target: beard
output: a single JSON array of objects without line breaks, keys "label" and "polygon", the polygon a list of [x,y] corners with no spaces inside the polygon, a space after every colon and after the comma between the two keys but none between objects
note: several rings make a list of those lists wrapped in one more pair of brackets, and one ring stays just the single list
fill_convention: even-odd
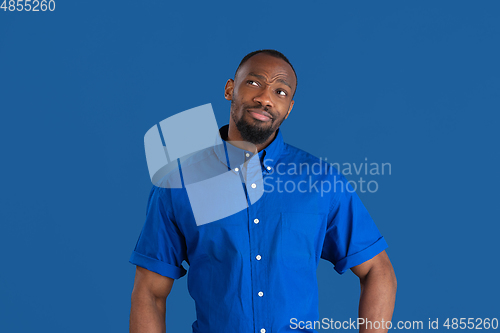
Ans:
[{"label": "beard", "polygon": [[[246,141],[256,145],[266,142],[269,138],[280,126],[284,119],[276,119],[274,114],[269,111],[266,107],[246,105],[247,104],[240,104],[243,111],[242,115],[238,120],[235,111],[239,106],[232,99],[231,104],[231,116],[242,138]],[[261,109],[271,114],[272,118],[267,126],[267,122],[255,120],[256,124],[251,124],[245,119],[245,115],[248,109]]]}]

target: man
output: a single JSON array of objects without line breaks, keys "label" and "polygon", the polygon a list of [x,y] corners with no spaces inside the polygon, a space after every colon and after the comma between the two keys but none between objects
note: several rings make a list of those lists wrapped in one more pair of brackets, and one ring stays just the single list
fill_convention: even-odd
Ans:
[{"label": "man", "polygon": [[[236,174],[242,171],[227,158],[227,151],[235,151],[246,159],[258,158],[265,189],[259,200],[249,203],[247,208],[212,223],[197,225],[184,186],[180,188],[164,188],[154,185],[149,199],[147,219],[130,261],[137,266],[132,302],[130,322],[130,332],[165,332],[165,318],[166,300],[174,280],[187,273],[181,264],[185,260],[190,264],[188,286],[196,305],[197,319],[193,324],[193,332],[294,332],[292,318],[303,322],[318,320],[318,296],[316,270],[320,257],[334,263],[336,272],[341,274],[350,269],[359,277],[361,285],[359,316],[373,322],[391,319],[395,300],[396,280],[392,266],[384,250],[387,246],[362,203],[345,178],[330,165],[311,155],[284,142],[279,126],[291,113],[297,82],[295,71],[285,56],[274,50],[259,50],[248,55],[241,61],[234,78],[227,81],[225,88],[225,98],[231,101],[230,123],[219,130],[225,145],[212,147],[193,162],[182,165],[182,176],[193,170],[205,170],[199,165],[220,165]],[[262,185],[243,181],[247,200]],[[331,186],[331,191],[319,191],[316,184],[327,184]],[[322,168],[321,172],[312,172],[314,163]],[[254,144],[256,148],[253,152],[244,142]],[[369,331],[363,325],[359,331]],[[315,332],[312,328],[300,331]]]}]

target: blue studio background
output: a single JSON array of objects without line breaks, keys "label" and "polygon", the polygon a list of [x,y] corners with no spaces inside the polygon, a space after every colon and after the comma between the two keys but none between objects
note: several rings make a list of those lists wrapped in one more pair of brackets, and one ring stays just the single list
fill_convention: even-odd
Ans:
[{"label": "blue studio background", "polygon": [[[494,1],[445,1],[423,2],[380,1],[334,2],[265,2],[67,1],[57,0],[54,12],[12,12],[0,10],[0,135],[1,141],[0,234],[0,332],[127,332],[135,266],[127,263],[144,222],[147,199],[151,187],[142,140],[148,128],[173,114],[211,102],[220,127],[229,121],[229,102],[223,98],[223,88],[244,55],[259,48],[276,48],[285,54],[295,67],[299,79],[294,109],[282,127],[285,141],[333,163],[391,163],[391,175],[346,175],[350,180],[375,180],[379,189],[374,193],[358,193],[389,244],[388,252],[398,277],[398,292],[393,322],[423,320],[427,332],[428,319],[499,317],[498,256],[499,144],[500,4]],[[320,316],[344,321],[356,316],[360,284],[351,271],[340,277],[327,261],[319,265]],[[189,332],[196,313],[183,278],[176,281],[167,303],[167,332]]]}]

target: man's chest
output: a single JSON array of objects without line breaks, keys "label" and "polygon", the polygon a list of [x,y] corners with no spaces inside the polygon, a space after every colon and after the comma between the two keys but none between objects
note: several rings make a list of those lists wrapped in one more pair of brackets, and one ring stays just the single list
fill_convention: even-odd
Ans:
[{"label": "man's chest", "polygon": [[[246,208],[236,213],[216,221],[198,226],[195,222],[193,214],[185,213],[180,219],[180,226],[185,237],[189,262],[209,261],[213,264],[224,263],[221,267],[242,267],[246,264],[256,263],[262,265],[270,265],[293,268],[315,267],[319,259],[326,230],[328,210],[325,198],[321,198],[317,193],[290,191],[291,186],[273,179],[263,179],[267,184],[267,188],[260,199]],[[282,191],[278,191],[281,185],[285,186]]]}]

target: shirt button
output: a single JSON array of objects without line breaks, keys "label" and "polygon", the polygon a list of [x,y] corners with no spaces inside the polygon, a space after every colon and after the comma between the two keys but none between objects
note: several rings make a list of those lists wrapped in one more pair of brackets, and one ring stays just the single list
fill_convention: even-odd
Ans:
[{"label": "shirt button", "polygon": [[234,171],[237,172],[239,171],[239,168],[235,168]]},{"label": "shirt button", "polygon": [[254,219],[254,223],[257,224],[259,223],[259,219],[255,218],[257,219]]},{"label": "shirt button", "polygon": [[265,333],[266,331],[263,327],[260,331],[261,333]]},{"label": "shirt button", "polygon": [[269,166],[268,165],[267,170],[271,170],[271,167]]},{"label": "shirt button", "polygon": [[261,255],[257,255],[256,258],[257,260],[261,260],[262,256],[261,258]]},{"label": "shirt button", "polygon": [[252,185],[251,183],[251,187],[255,189],[257,186],[254,182]]},{"label": "shirt button", "polygon": [[261,290],[258,294],[258,296],[263,297],[263,293]]},{"label": "shirt button", "polygon": [[245,156],[248,157],[251,155],[248,153],[246,153]]}]

